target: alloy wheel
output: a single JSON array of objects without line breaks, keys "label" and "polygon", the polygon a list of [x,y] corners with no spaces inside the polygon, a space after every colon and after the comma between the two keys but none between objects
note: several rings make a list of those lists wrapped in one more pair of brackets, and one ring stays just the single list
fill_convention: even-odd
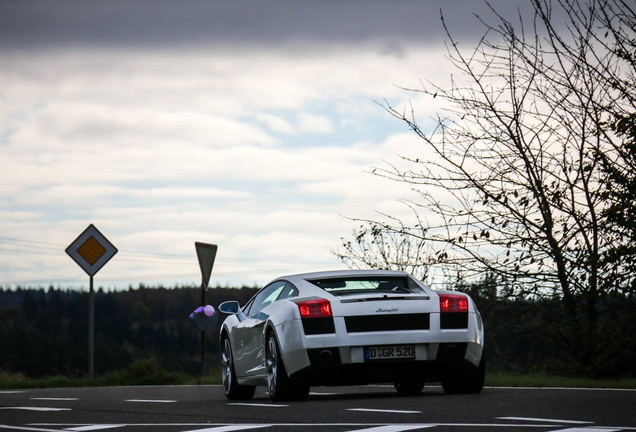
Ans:
[{"label": "alloy wheel", "polygon": [[224,339],[222,354],[222,379],[223,383],[224,391],[227,395],[231,391],[232,385],[232,368],[233,366],[231,349],[229,339]]},{"label": "alloy wheel", "polygon": [[277,346],[276,341],[274,336],[270,334],[268,338],[267,345],[266,361],[267,377],[267,383],[269,392],[271,395],[276,394],[278,382],[278,359]]}]

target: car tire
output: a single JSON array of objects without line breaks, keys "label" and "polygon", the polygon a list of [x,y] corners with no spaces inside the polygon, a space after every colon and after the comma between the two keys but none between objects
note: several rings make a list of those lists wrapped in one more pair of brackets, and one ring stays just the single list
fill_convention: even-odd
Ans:
[{"label": "car tire", "polygon": [[230,342],[228,337],[224,337],[222,341],[221,355],[222,359],[222,379],[225,396],[230,400],[249,400],[253,398],[255,391],[255,386],[240,385],[237,380],[233,360],[233,356]]},{"label": "car tire", "polygon": [[414,395],[418,394],[424,389],[425,383],[423,379],[410,376],[399,377],[394,383],[394,386],[397,392],[401,395]]},{"label": "car tire", "polygon": [[309,392],[309,386],[303,383],[295,383],[288,377],[280,352],[280,350],[273,331],[269,331],[267,335],[265,348],[266,358],[267,387],[271,399],[275,401],[298,400],[303,400],[307,399]]},{"label": "car tire", "polygon": [[472,368],[468,369],[464,368],[451,370],[442,381],[442,386],[446,394],[476,394],[481,392],[484,386],[485,376],[485,360],[483,355],[477,368]]}]

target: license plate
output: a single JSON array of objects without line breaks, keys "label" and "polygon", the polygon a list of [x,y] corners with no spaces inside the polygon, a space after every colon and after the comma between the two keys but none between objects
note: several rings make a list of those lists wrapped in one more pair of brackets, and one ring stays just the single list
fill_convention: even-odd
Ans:
[{"label": "license plate", "polygon": [[376,360],[399,359],[415,359],[415,347],[412,345],[400,345],[396,346],[384,346],[364,347],[364,356],[365,360]]}]

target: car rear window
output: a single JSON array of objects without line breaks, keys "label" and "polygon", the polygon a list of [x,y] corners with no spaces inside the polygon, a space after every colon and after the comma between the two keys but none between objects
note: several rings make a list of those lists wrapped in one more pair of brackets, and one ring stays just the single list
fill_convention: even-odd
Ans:
[{"label": "car rear window", "polygon": [[334,295],[346,295],[370,293],[423,293],[424,291],[415,281],[408,277],[368,277],[343,277],[333,278],[313,279],[308,281]]}]

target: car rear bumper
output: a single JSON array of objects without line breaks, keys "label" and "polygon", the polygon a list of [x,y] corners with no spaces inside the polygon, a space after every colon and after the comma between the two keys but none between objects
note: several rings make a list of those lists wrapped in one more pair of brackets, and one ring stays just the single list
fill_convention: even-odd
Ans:
[{"label": "car rear bumper", "polygon": [[[450,343],[430,344],[418,346],[420,353],[423,347],[429,355],[427,359],[398,360],[352,361],[348,353],[358,347],[327,347],[307,350],[307,354],[310,364],[292,374],[290,378],[312,385],[344,385],[382,383],[394,382],[404,376],[427,381],[439,381],[450,371],[458,368],[471,369],[476,369],[481,358],[482,350],[481,344],[465,343]],[[478,358],[476,363],[472,361],[473,356]]]},{"label": "car rear bumper", "polygon": [[309,368],[333,367],[345,369],[374,370],[373,361],[365,360],[364,347],[410,346],[414,348],[415,354],[413,359],[395,361],[381,360],[388,368],[395,364],[404,364],[407,368],[412,363],[425,364],[427,368],[434,369],[438,363],[466,361],[476,367],[481,360],[483,341],[483,328],[479,314],[470,313],[460,328],[451,327],[442,329],[439,314],[430,314],[433,319],[427,322],[426,328],[414,329],[395,329],[385,326],[402,326],[409,321],[383,316],[383,321],[377,321],[386,327],[379,331],[355,331],[350,328],[342,317],[334,317],[332,325],[326,326],[323,322],[309,328],[298,320],[288,321],[276,330],[276,334],[286,336],[279,339],[287,372],[292,375]]}]

